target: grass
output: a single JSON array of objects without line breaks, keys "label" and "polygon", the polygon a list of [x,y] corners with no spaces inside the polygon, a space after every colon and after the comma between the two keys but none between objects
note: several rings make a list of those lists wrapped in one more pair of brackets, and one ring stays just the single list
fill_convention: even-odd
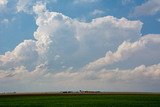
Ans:
[{"label": "grass", "polygon": [[0,96],[0,107],[160,107],[160,95],[156,95],[152,94],[154,95],[52,95],[46,96],[41,95],[23,96]]}]

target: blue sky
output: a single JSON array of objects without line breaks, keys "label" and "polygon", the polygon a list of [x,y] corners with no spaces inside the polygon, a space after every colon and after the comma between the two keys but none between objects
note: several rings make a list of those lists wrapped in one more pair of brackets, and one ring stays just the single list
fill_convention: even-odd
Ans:
[{"label": "blue sky", "polygon": [[[0,0],[0,85],[0,91],[18,91],[23,92],[34,91],[79,90],[79,88],[86,90],[120,91],[160,91],[160,29],[160,0]],[[24,87],[29,84],[28,88]],[[71,83],[71,85],[66,85]]]},{"label": "blue sky", "polygon": [[[90,3],[81,1],[83,2],[76,3],[75,4],[73,0],[67,0],[69,1],[63,0],[59,0],[55,1],[50,1],[47,5],[47,7],[50,11],[54,11],[62,13],[72,18],[76,18],[81,20],[90,21],[94,18],[109,15],[114,16],[118,18],[125,17],[131,20],[141,20],[144,24],[141,32],[144,34],[156,33],[156,34],[160,33],[160,24],[157,20],[159,19],[160,15],[160,14],[152,15],[135,16],[131,17],[130,16],[134,10],[135,7],[140,5],[144,3],[146,1],[144,0],[113,0],[115,1],[109,0],[96,0]],[[15,46],[16,46],[25,39],[33,39],[33,33],[37,27],[35,23],[35,17],[34,13],[22,12],[24,11],[18,12],[16,10],[16,0],[12,1],[9,1],[7,5],[7,9],[2,11],[1,10],[0,19],[2,22],[5,18],[6,19],[10,22],[6,24],[1,23],[0,26],[0,53],[3,54],[7,51],[9,51],[13,50]],[[90,14],[96,10],[99,10],[103,12],[101,14],[101,12],[96,15],[92,15]],[[33,3],[29,8],[37,1],[33,0]]]}]

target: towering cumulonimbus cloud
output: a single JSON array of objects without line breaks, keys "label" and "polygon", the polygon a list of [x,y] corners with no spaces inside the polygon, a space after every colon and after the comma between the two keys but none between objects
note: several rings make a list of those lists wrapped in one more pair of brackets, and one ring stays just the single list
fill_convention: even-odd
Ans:
[{"label": "towering cumulonimbus cloud", "polygon": [[[136,40],[141,36],[140,32],[142,25],[143,24],[139,21],[130,21],[124,18],[118,19],[114,18],[116,17],[109,16],[95,19],[88,23],[77,21],[79,20],[73,19],[72,19],[60,13],[52,12],[47,11],[44,5],[39,4],[33,7],[33,8],[35,12],[38,16],[37,15],[36,23],[38,27],[34,34],[35,39],[37,40],[36,44],[42,61],[45,62],[47,61],[50,66],[55,63],[55,65],[53,65],[53,68],[58,68],[62,66],[73,67],[79,68],[103,55],[106,51],[110,50],[114,50],[125,40],[135,41]],[[56,57],[59,56],[58,58]],[[54,60],[56,59],[57,61]],[[81,60],[84,59],[86,60]]]},{"label": "towering cumulonimbus cloud", "polygon": [[[78,69],[84,66],[90,62],[95,60],[100,57],[106,53],[106,51],[112,50],[116,50],[117,47],[125,40],[135,41],[141,36],[140,31],[143,24],[139,21],[130,21],[124,18],[116,19],[115,17],[109,16],[95,19],[88,23],[77,21],[79,20],[69,18],[69,17],[62,15],[64,14],[53,12],[49,12],[46,8],[44,4],[39,3],[33,7],[34,12],[37,14],[36,23],[38,27],[34,34],[35,40],[29,40],[25,41],[16,47],[13,52],[7,52],[6,55],[2,55],[3,59],[8,56],[13,60],[6,60],[4,65],[7,66],[8,63],[13,63],[11,67],[15,67],[23,65],[24,66],[26,65],[28,69],[32,69],[33,70],[35,66],[40,65],[38,64],[46,63],[49,68],[53,71],[55,71],[72,67]],[[31,63],[31,67],[29,66]]]},{"label": "towering cumulonimbus cloud", "polygon": [[[141,35],[141,29],[143,24],[140,20],[132,21],[125,18],[118,19],[112,16],[101,17],[94,19],[90,22],[82,22],[76,19],[73,19],[60,13],[48,11],[43,3],[39,2],[33,7],[33,11],[36,15],[35,20],[36,20],[37,28],[33,35],[35,39],[33,40],[25,40],[17,46],[14,50],[10,52],[6,52],[4,55],[0,55],[0,85],[1,83],[0,89],[8,89],[11,87],[16,90],[21,91],[47,91],[59,89],[101,89],[103,90],[108,89],[114,91],[114,89],[125,91],[135,91],[140,90],[151,91],[149,90],[157,91],[160,89],[159,85],[160,69],[160,34],[155,34]],[[155,86],[155,89],[153,89],[149,86]],[[30,88],[25,88],[24,85],[26,85]]]}]

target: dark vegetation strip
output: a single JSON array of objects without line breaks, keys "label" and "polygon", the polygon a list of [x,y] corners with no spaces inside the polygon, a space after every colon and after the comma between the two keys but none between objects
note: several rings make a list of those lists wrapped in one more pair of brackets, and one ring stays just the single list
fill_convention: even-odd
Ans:
[{"label": "dark vegetation strip", "polygon": [[0,94],[0,97],[15,96],[72,96],[87,95],[155,95],[160,96],[160,93],[148,92],[101,92],[99,93],[12,93]]}]

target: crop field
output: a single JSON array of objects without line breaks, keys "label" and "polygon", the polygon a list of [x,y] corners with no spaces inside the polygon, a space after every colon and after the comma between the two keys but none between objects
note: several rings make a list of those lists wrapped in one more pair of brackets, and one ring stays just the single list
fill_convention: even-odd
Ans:
[{"label": "crop field", "polygon": [[23,95],[0,95],[0,107],[160,107],[160,94],[31,94],[25,95],[21,94]]}]

